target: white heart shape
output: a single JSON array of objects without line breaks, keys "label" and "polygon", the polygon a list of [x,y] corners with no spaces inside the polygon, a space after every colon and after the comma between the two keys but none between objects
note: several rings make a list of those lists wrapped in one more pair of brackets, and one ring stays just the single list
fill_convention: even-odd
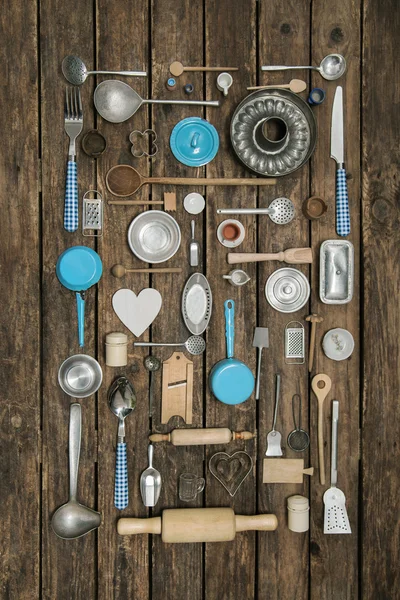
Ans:
[{"label": "white heart shape", "polygon": [[162,306],[162,298],[160,293],[156,289],[146,288],[140,292],[138,296],[130,289],[120,289],[113,295],[112,302],[113,308],[116,314],[123,324],[137,337],[141,336],[145,330],[149,327],[157,316]]}]

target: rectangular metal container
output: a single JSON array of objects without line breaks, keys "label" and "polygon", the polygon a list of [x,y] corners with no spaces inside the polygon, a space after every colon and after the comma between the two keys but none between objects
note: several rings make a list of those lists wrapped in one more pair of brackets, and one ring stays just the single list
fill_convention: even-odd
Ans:
[{"label": "rectangular metal container", "polygon": [[320,253],[320,298],[323,303],[328,304],[344,304],[350,302],[353,296],[354,280],[354,247],[351,242],[344,240],[326,240],[321,244]]}]

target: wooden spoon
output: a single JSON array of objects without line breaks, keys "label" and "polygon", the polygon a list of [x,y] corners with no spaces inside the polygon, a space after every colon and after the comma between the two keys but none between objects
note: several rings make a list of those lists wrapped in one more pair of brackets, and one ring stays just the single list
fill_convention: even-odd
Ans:
[{"label": "wooden spoon", "polygon": [[184,67],[182,63],[175,61],[170,66],[170,72],[174,77],[178,77],[185,71],[195,72],[212,71],[218,71],[222,72],[227,71],[236,71],[239,69],[236,67],[194,67]]},{"label": "wooden spoon", "polygon": [[[135,169],[129,165],[116,165],[109,170],[106,176],[106,185],[110,193],[118,197],[124,197],[132,195],[140,189],[144,184],[162,184],[185,185],[209,185],[213,186],[226,185],[232,185],[236,186],[249,185],[262,186],[275,185],[277,180],[274,178],[235,178],[231,179],[225,178],[193,178],[153,177],[144,177]],[[137,204],[133,200],[132,204]]]},{"label": "wooden spoon", "polygon": [[228,253],[227,258],[228,264],[233,264],[274,260],[281,261],[292,264],[301,264],[312,263],[313,257],[313,253],[311,248],[292,248],[281,252],[268,254],[256,253]]},{"label": "wooden spoon", "polygon": [[117,264],[112,267],[111,272],[114,277],[119,278],[123,277],[126,273],[181,273],[183,268],[146,268],[130,269],[126,269],[122,264]]},{"label": "wooden spoon", "polygon": [[316,374],[311,383],[312,389],[318,401],[318,443],[319,467],[320,481],[321,485],[325,485],[325,475],[324,452],[323,427],[323,407],[324,401],[330,391],[332,382],[329,376],[325,374]]},{"label": "wooden spoon", "polygon": [[289,84],[273,85],[265,85],[261,86],[247,87],[247,90],[251,91],[254,90],[273,88],[286,88],[295,93],[299,93],[305,90],[307,86],[306,82],[302,80],[296,79],[292,79]]}]

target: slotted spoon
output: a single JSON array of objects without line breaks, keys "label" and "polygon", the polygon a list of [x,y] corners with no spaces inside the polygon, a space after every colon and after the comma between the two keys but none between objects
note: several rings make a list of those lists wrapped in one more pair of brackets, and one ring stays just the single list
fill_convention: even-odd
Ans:
[{"label": "slotted spoon", "polygon": [[142,347],[153,347],[158,346],[177,347],[184,346],[189,353],[193,355],[199,355],[203,353],[206,347],[205,340],[200,336],[195,335],[188,338],[186,342],[180,343],[165,343],[143,342],[135,342],[133,346]]},{"label": "slotted spoon", "polygon": [[100,74],[127,76],[140,76],[144,77],[148,74],[143,71],[88,71],[86,66],[80,58],[76,56],[71,55],[64,57],[62,64],[62,71],[64,76],[71,84],[79,86],[83,84],[89,75]]},{"label": "slotted spoon", "polygon": [[284,197],[280,197],[273,200],[267,208],[252,208],[222,209],[217,209],[217,214],[267,214],[274,223],[279,224],[288,224],[293,220],[295,213],[294,205],[290,199]]}]

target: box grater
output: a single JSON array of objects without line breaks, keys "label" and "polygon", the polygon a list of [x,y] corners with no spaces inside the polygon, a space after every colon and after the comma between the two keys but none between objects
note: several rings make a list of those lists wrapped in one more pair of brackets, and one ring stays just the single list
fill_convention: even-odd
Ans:
[{"label": "box grater", "polygon": [[[83,201],[82,235],[90,237],[99,237],[103,235],[103,200],[101,194],[96,190],[89,190],[83,195]],[[95,198],[89,198],[90,193],[91,194],[95,195]]]},{"label": "box grater", "polygon": [[303,364],[305,361],[305,331],[303,325],[297,321],[292,321],[287,324],[285,328],[285,364]]}]

